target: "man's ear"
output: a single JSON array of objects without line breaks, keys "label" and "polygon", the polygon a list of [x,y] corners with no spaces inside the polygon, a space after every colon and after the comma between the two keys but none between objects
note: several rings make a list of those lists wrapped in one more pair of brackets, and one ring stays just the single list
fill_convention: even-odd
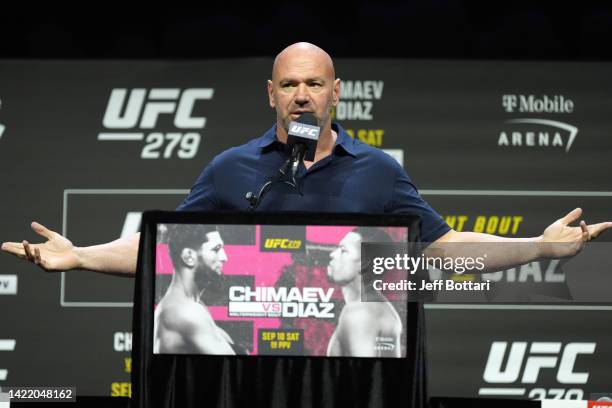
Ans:
[{"label": "man's ear", "polygon": [[197,259],[197,255],[196,251],[190,248],[184,248],[181,252],[181,259],[185,266],[190,267],[194,267],[196,263]]},{"label": "man's ear", "polygon": [[275,103],[273,95],[274,87],[272,80],[268,80],[267,83],[267,88],[269,99],[269,104],[271,108],[275,108]]},{"label": "man's ear", "polygon": [[334,82],[333,92],[332,99],[332,105],[336,107],[338,103],[340,98],[340,78],[337,78]]}]

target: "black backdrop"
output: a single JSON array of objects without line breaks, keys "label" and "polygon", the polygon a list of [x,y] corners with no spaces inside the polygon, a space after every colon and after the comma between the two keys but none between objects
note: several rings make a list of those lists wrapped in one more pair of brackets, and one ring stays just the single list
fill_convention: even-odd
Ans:
[{"label": "black backdrop", "polygon": [[[250,58],[238,60],[176,61],[1,61],[0,66],[0,186],[1,240],[39,239],[28,231],[28,223],[34,218],[82,245],[98,243],[138,229],[140,212],[147,208],[174,209],[206,163],[219,152],[263,133],[274,121],[274,112],[266,106],[265,81],[270,72],[271,58]],[[458,229],[487,231],[509,236],[539,235],[545,226],[578,205],[584,207],[588,221],[609,219],[612,198],[610,116],[612,109],[610,63],[586,63],[380,59],[337,59],[337,72],[345,84],[343,110],[336,119],[357,137],[400,158],[425,198]],[[7,384],[60,383],[75,385],[83,395],[128,395],[130,390],[132,281],[81,272],[45,275],[3,253],[0,257],[0,308],[14,314],[0,329],[0,382]],[[612,358],[609,306],[595,305],[570,309],[521,309],[511,305],[504,309],[426,308],[430,372],[430,395],[473,396],[496,385],[484,382],[483,374],[494,341],[526,342],[596,343],[595,352],[578,357],[575,371],[590,373],[586,383],[559,384],[554,369],[544,370],[535,384],[519,384],[528,396],[561,388],[565,394],[607,392],[611,380],[607,368]],[[166,94],[167,102],[178,104],[188,90],[213,89],[211,99],[195,99],[191,118],[206,118],[206,122],[177,126],[174,113],[160,115],[153,129],[143,125],[138,114],[135,123],[112,129],[111,98],[123,90],[128,95],[143,93],[148,107],[155,89],[176,90]],[[100,133],[129,133],[142,133],[142,140],[114,141],[101,137]],[[572,109],[552,109],[554,100],[571,101]],[[551,121],[515,123],[518,118]],[[510,220],[512,227],[503,230],[501,220]]]},{"label": "black backdrop", "polygon": [[199,59],[273,56],[290,43],[298,41],[309,41],[319,44],[335,57],[369,57],[439,59],[605,60],[612,60],[611,40],[612,6],[605,2],[555,3],[518,1],[503,3],[488,3],[454,0],[383,2],[356,0],[346,7],[331,8],[327,2],[316,0],[307,3],[284,2],[243,4],[229,1],[177,7],[118,7],[106,4],[93,4],[89,10],[56,6],[12,10],[0,28],[0,57],[19,58],[181,58]]}]

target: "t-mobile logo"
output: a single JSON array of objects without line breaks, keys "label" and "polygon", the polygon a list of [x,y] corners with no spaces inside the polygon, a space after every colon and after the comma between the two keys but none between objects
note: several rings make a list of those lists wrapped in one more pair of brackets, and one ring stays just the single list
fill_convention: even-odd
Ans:
[{"label": "t-mobile logo", "polygon": [[502,104],[506,111],[507,112],[513,112],[514,110],[517,106],[517,99],[516,95],[510,94],[505,94],[503,95],[502,96]]},{"label": "t-mobile logo", "polygon": [[504,94],[502,97],[502,105],[508,113],[514,112],[517,107],[519,112],[540,113],[572,113],[574,110],[574,101],[563,95],[543,95],[539,96],[531,94],[526,95],[522,94],[517,95],[511,94]]}]

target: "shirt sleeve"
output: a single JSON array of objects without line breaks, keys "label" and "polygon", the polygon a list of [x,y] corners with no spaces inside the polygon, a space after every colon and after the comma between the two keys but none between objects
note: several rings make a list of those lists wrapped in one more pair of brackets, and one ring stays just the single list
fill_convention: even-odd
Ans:
[{"label": "shirt sleeve", "polygon": [[391,200],[385,210],[386,212],[399,214],[400,213],[408,213],[417,215],[421,217],[421,241],[429,243],[434,242],[439,238],[451,230],[451,229],[439,214],[421,197],[416,188],[404,170],[399,165],[393,193]]},{"label": "shirt sleeve", "polygon": [[220,208],[216,195],[216,190],[214,180],[214,160],[205,168],[192,187],[189,194],[177,208],[176,211],[213,211]]}]

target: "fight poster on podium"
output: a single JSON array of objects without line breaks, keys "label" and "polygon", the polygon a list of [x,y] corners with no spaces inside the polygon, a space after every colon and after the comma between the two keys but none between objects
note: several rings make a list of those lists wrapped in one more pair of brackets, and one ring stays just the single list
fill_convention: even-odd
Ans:
[{"label": "fight poster on podium", "polygon": [[158,223],[155,251],[155,285],[153,339],[153,354],[171,354],[374,357],[406,358],[407,306],[405,299],[394,299],[392,295],[368,292],[368,301],[364,301],[363,269],[367,267],[361,259],[361,244],[368,242],[386,242],[408,247],[408,226],[304,225],[261,225]]}]

